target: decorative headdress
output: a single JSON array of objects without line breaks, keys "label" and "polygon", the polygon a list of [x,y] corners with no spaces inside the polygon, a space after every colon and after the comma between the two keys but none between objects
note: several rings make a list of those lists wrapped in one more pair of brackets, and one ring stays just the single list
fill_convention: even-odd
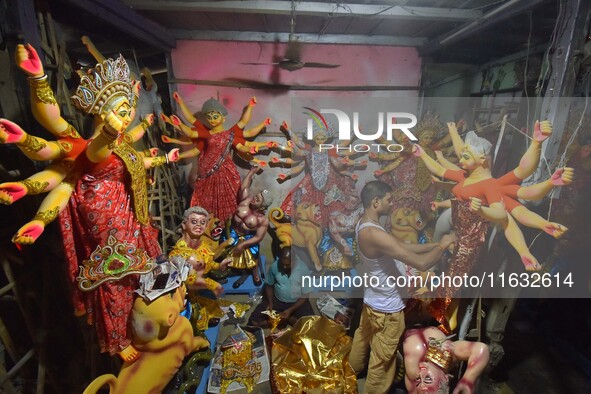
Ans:
[{"label": "decorative headdress", "polygon": [[327,140],[330,140],[334,138],[334,137],[338,135],[338,131],[334,129],[334,125],[330,122],[326,122],[326,128],[324,124],[320,124],[313,122],[312,125],[313,135],[320,134],[318,133],[323,133],[327,135]]},{"label": "decorative headdress", "polygon": [[77,278],[79,288],[84,291],[92,290],[105,282],[118,280],[128,275],[132,274],[145,273],[151,271],[155,264],[150,258],[145,250],[136,247],[135,245],[124,242],[119,242],[114,236],[108,236],[107,245],[97,247],[88,260],[84,260],[80,267],[80,271]]},{"label": "decorative headdress", "polygon": [[98,64],[93,68],[89,69],[86,75],[82,75],[80,84],[72,98],[75,105],[83,111],[90,114],[98,114],[102,112],[104,106],[117,100],[128,99],[131,105],[133,101],[133,92],[129,67],[122,54],[116,59],[108,59]]},{"label": "decorative headdress", "polygon": [[311,140],[315,134],[321,132],[327,135],[327,139],[331,139],[335,136],[336,132],[333,125],[329,122],[326,119],[320,112],[312,108],[308,107],[303,107],[306,111],[302,112],[310,117],[307,121],[307,138]]},{"label": "decorative headdress", "polygon": [[[435,339],[431,337],[428,344],[428,349],[425,356],[425,360],[434,364],[441,368],[445,373],[449,372],[452,366],[453,362],[453,354],[451,350],[447,349],[442,346],[443,342]],[[443,339],[446,340],[447,338]]]},{"label": "decorative headdress", "polygon": [[417,126],[415,132],[417,138],[421,138],[421,135],[426,132],[430,131],[434,133],[434,138],[437,138],[445,129],[444,124],[439,120],[439,116],[429,111],[427,111],[422,118],[420,122]]},{"label": "decorative headdress", "polygon": [[465,144],[471,149],[473,153],[481,154],[485,156],[488,155],[492,147],[492,143],[486,139],[482,137],[477,136],[474,131],[469,131],[466,135],[465,140]]}]

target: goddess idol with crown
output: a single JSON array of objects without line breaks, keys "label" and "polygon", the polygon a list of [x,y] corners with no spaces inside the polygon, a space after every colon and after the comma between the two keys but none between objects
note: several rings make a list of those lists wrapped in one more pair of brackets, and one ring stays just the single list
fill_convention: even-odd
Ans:
[{"label": "goddess idol with crown", "polygon": [[183,152],[181,158],[198,156],[196,167],[196,178],[194,183],[190,206],[200,206],[216,217],[223,221],[227,221],[233,216],[238,204],[237,198],[241,184],[240,178],[237,167],[232,158],[232,152],[251,162],[258,167],[263,167],[267,163],[251,157],[261,151],[270,149],[278,145],[273,141],[263,142],[247,141],[246,138],[254,138],[267,126],[271,124],[271,119],[267,118],[262,122],[250,129],[245,129],[251,118],[253,108],[257,103],[256,98],[252,97],[243,112],[240,120],[230,128],[226,127],[226,117],[229,111],[218,100],[211,98],[204,102],[200,114],[201,120],[196,117],[187,106],[178,92],[173,92],[173,98],[177,103],[185,119],[189,121],[194,127],[190,129],[181,123],[178,118],[173,117],[173,126],[179,126],[180,131],[190,138],[195,147],[189,151]]},{"label": "goddess idol with crown", "polygon": [[[323,261],[319,261],[317,256],[309,256],[317,271],[326,270],[350,269],[352,265],[350,257],[352,253],[352,241],[343,239],[332,222],[336,217],[345,213],[351,215],[356,207],[352,197],[355,193],[355,186],[358,176],[355,171],[367,165],[367,160],[352,160],[346,154],[339,154],[336,148],[325,149],[321,147],[327,143],[333,143],[336,136],[333,128],[318,111],[305,107],[317,116],[318,122],[313,123],[313,138],[306,142],[290,129],[286,122],[282,122],[281,129],[288,138],[288,145],[280,147],[281,151],[291,156],[287,158],[275,157],[270,161],[274,164],[287,165],[291,167],[287,173],[280,173],[276,181],[280,183],[304,173],[303,177],[288,194],[279,207],[284,214],[295,218],[298,206],[312,205],[314,218],[309,218],[323,229],[321,238],[316,245]],[[339,147],[349,147],[352,140],[338,140]],[[332,231],[328,230],[332,226]]]},{"label": "goddess idol with crown", "polygon": [[[58,195],[49,195],[41,206],[47,209],[35,215],[44,226],[59,216],[64,248],[70,279],[73,285],[73,301],[76,315],[87,315],[87,321],[96,327],[101,352],[117,353],[126,361],[134,361],[138,356],[128,334],[128,318],[133,305],[133,293],[138,287],[138,274],[149,271],[152,267],[151,260],[162,254],[157,239],[157,230],[151,226],[147,206],[146,169],[178,160],[178,149],[165,156],[149,158],[134,150],[130,143],[142,135],[125,132],[133,116],[133,88],[127,63],[121,56],[116,60],[108,59],[98,64],[81,77],[81,82],[72,98],[75,105],[84,112],[95,116],[98,125],[93,136],[76,156],[66,172],[60,175],[59,184],[52,192],[63,188]],[[27,74],[31,85],[32,110],[39,123],[62,141],[64,135],[80,138],[75,128],[63,119],[36,51],[30,46],[18,45],[16,57],[17,65]],[[6,122],[3,129],[7,142],[38,140]],[[15,192],[20,185],[5,189],[7,197],[23,197]],[[37,144],[28,144],[28,150],[39,150]]]},{"label": "goddess idol with crown", "polygon": [[[282,123],[281,128],[286,134],[288,138],[288,146],[280,147],[281,151],[288,153],[292,157],[286,158],[272,158],[272,164],[286,164],[292,166],[289,172],[279,174],[277,180],[280,184],[288,179],[293,179],[301,173],[305,173],[303,179],[295,186],[282,203],[281,208],[286,214],[291,216],[295,207],[302,202],[309,202],[318,205],[322,225],[327,228],[331,212],[346,210],[346,201],[350,192],[355,189],[355,183],[358,178],[355,169],[366,166],[368,161],[362,160],[351,160],[347,157],[339,154],[335,148],[324,149],[320,147],[328,142],[332,142],[336,135],[331,125],[322,118],[322,122],[313,124],[313,138],[306,143],[295,133],[291,130],[286,122]],[[349,141],[339,141],[339,146],[347,147],[352,143]]]},{"label": "goddess idol with crown", "polygon": [[[431,174],[423,162],[411,154],[412,144],[408,137],[397,130],[394,137],[404,148],[401,152],[391,153],[373,153],[369,155],[370,159],[377,160],[381,168],[373,173],[376,178],[389,184],[394,188],[394,201],[391,212],[403,207],[417,210],[421,212],[423,218],[430,218],[431,202],[435,200],[438,191],[432,181]],[[434,147],[441,144],[439,137],[445,127],[437,115],[428,111],[414,131],[419,143],[430,157],[435,158]]]},{"label": "goddess idol with crown", "polygon": [[[47,224],[54,220],[65,207],[72,192],[72,180],[76,177],[75,162],[77,158],[86,148],[88,141],[82,138],[76,129],[65,122],[56,121],[55,110],[60,110],[47,81],[47,76],[30,77],[32,109],[36,119],[59,140],[50,141],[28,134],[18,125],[6,119],[0,119],[0,143],[14,143],[29,159],[42,161],[53,160],[53,162],[43,170],[22,181],[0,183],[0,203],[9,205],[26,196],[48,192],[35,217],[20,228],[11,240],[17,244],[32,244],[41,236]],[[28,76],[33,75],[38,67],[42,67],[35,50],[30,46],[18,45],[16,53],[17,64]],[[129,142],[138,141],[153,122],[154,116],[149,114],[136,126],[127,130],[124,138]],[[153,166],[176,160],[177,154],[174,149],[168,156],[149,161]],[[134,95],[137,96],[137,92],[134,88]]]}]

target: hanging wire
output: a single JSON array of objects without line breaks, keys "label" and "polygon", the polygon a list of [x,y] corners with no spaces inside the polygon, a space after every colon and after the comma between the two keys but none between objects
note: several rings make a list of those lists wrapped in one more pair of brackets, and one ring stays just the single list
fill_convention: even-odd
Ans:
[{"label": "hanging wire", "polygon": [[[548,77],[548,75],[552,75],[552,63],[549,55],[557,50],[556,46],[564,32],[567,26],[567,21],[565,18],[565,10],[566,8],[564,0],[560,0],[558,14],[547,50],[545,52],[542,64],[542,69],[544,69],[544,65],[546,65],[544,72],[539,75],[536,85],[536,97],[542,97],[542,89],[544,82]],[[543,175],[543,169],[539,167],[533,174],[524,181],[524,183],[533,184],[539,181]],[[549,115],[549,106],[544,114],[541,113],[542,108],[536,108],[536,114],[539,110],[540,112],[538,119],[547,119]],[[550,170],[544,151],[541,152],[541,160],[544,164],[548,173]],[[545,93],[547,95],[551,88],[552,82],[549,82]],[[524,82],[526,82],[527,70],[527,63],[524,72]],[[527,114],[529,126],[529,120],[530,112],[528,99],[528,112]],[[532,20],[530,18],[530,35],[533,24]],[[527,88],[525,91],[527,96]]]},{"label": "hanging wire", "polygon": [[[591,69],[586,71],[585,78],[585,104],[580,118],[575,129],[566,144],[564,151],[561,156],[559,160],[557,168],[563,168],[566,164],[566,155],[569,147],[575,140],[582,126],[584,118],[586,114],[588,106],[591,81]],[[550,200],[546,220],[550,220],[551,213],[554,199],[553,196],[555,192],[556,188],[554,188],[549,194],[549,198]],[[532,241],[529,246],[530,249],[537,239],[543,232],[541,230]],[[547,168],[550,168],[548,163],[546,163]]]},{"label": "hanging wire", "polygon": [[501,0],[494,2],[490,3],[475,7],[472,8],[470,8],[475,10],[487,8],[493,6],[493,5],[502,4],[508,2],[505,0]]},{"label": "hanging wire", "polygon": [[518,132],[530,140],[533,140],[533,137],[532,137],[528,134],[523,131],[514,125],[507,121],[506,124],[511,127],[516,131]]},{"label": "hanging wire", "polygon": [[[485,125],[481,125],[479,126],[483,129],[493,126],[497,126],[502,122],[502,118],[501,120],[495,121],[491,123],[489,123]],[[470,130],[467,131],[459,133],[459,135],[463,137],[464,136],[468,133],[469,133]]]},{"label": "hanging wire", "polygon": [[[549,44],[544,54],[542,64],[543,73],[540,73],[536,86],[537,93],[538,97],[541,94],[543,81],[545,81],[552,69],[552,65],[549,59],[550,53],[555,51],[555,47],[557,40],[558,32],[563,24],[564,14],[564,10],[565,6],[562,0],[560,0],[559,3],[558,15],[555,24],[554,28],[551,35]],[[544,70],[544,64],[547,64]]]},{"label": "hanging wire", "polygon": [[295,33],[295,19],[296,11],[295,0],[291,0],[291,6],[290,25],[290,31],[288,39],[289,42],[291,42]]},{"label": "hanging wire", "polygon": [[[525,63],[523,72],[524,90],[526,98],[527,108],[527,118],[526,124],[529,125],[530,123],[530,106],[528,92],[527,84],[528,82],[527,78],[529,62],[531,42],[531,39],[533,27],[533,21],[532,12],[530,11],[528,12],[529,28],[529,32],[527,42],[527,50],[525,59]],[[528,147],[526,143],[526,149]]]},{"label": "hanging wire", "polygon": [[572,134],[569,138],[566,144],[564,151],[560,157],[558,164],[558,168],[563,167],[566,163],[566,156],[568,149],[576,139],[581,128],[588,108],[589,97],[589,93],[591,78],[591,73],[587,72],[585,79],[585,104],[580,118],[575,129]]}]

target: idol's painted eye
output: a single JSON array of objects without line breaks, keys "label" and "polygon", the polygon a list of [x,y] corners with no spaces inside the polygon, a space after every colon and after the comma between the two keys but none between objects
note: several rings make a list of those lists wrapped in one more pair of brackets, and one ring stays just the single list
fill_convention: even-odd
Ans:
[{"label": "idol's painted eye", "polygon": [[208,120],[217,120],[221,118],[221,115],[217,113],[210,113],[206,115],[206,116]]}]

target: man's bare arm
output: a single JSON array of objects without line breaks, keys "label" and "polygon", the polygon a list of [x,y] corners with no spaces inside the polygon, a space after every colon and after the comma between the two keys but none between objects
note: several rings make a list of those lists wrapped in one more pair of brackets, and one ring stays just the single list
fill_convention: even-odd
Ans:
[{"label": "man's bare arm", "polygon": [[409,250],[415,253],[420,254],[426,253],[431,251],[433,248],[437,248],[439,244],[437,243],[416,244],[408,243],[404,243],[404,246]]},{"label": "man's bare arm", "polygon": [[437,247],[432,248],[429,252],[420,254],[414,252],[408,249],[405,245],[390,234],[382,230],[375,228],[367,228],[360,231],[359,236],[359,242],[366,251],[364,254],[376,254],[385,255],[399,260],[408,265],[421,271],[425,271],[437,263],[443,252],[453,241],[452,237],[448,235],[443,237]]}]

